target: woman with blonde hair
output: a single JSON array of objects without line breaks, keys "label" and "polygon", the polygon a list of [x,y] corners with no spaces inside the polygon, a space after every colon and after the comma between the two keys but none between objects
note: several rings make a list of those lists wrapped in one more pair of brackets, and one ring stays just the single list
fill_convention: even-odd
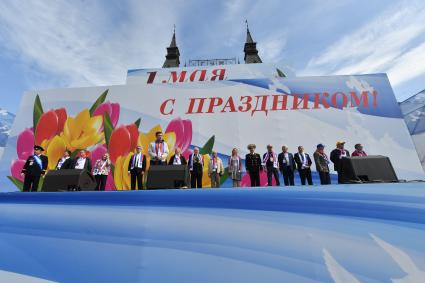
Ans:
[{"label": "woman with blonde hair", "polygon": [[100,191],[104,191],[105,189],[107,178],[110,172],[111,168],[111,163],[108,152],[107,154],[106,152],[102,157],[102,158],[97,160],[93,169],[93,174],[96,180],[97,185],[96,186],[96,190]]},{"label": "woman with blonde hair", "polygon": [[238,149],[233,147],[232,152],[232,153],[229,159],[228,166],[228,171],[231,178],[233,182],[233,187],[240,187],[241,182],[242,168],[242,164],[241,159],[238,154]]}]

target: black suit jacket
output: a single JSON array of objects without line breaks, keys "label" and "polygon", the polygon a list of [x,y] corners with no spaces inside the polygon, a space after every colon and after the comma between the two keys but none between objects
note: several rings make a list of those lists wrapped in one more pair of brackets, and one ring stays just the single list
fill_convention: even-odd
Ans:
[{"label": "black suit jacket", "polygon": [[139,173],[141,171],[145,172],[146,168],[146,155],[143,154],[142,161],[142,168],[137,167],[135,166],[132,170],[131,167],[133,163],[133,160],[136,158],[137,154],[134,154],[131,158],[128,167],[128,171],[132,173]]},{"label": "black suit jacket", "polygon": [[39,156],[42,162],[42,167],[39,166],[34,157],[34,155],[30,155],[27,160],[21,172],[27,175],[34,176],[40,176],[45,174],[47,169],[48,163],[48,157],[43,155]]},{"label": "black suit jacket", "polygon": [[246,154],[245,159],[245,167],[247,171],[252,172],[257,172],[261,170],[262,170],[262,160],[260,154],[256,153],[252,154],[248,153],[250,154]]},{"label": "black suit jacket", "polygon": [[[181,164],[183,165],[187,165],[187,162],[184,156],[182,155],[180,156]],[[175,155],[173,155],[170,159],[168,163],[168,165],[173,165],[175,157]]]},{"label": "black suit jacket", "polygon": [[[335,149],[331,152],[330,156],[330,160],[334,163],[334,170],[336,171],[340,171],[341,169],[341,162],[340,155],[341,157],[341,152],[339,149]],[[350,154],[348,150],[344,149],[345,153],[346,153],[346,157],[350,157]]]},{"label": "black suit jacket", "polygon": [[[302,168],[302,164],[303,164],[301,156],[299,153],[295,153],[294,158],[295,161],[297,165],[298,170],[301,170]],[[307,165],[310,166],[312,165],[312,162],[310,157],[309,154],[305,153],[305,154],[307,161]]]},{"label": "black suit jacket", "polygon": [[284,163],[283,162],[284,158],[284,154],[283,152],[279,154],[278,157],[279,168],[283,171],[288,170],[294,171],[296,168],[296,166],[293,155],[292,153],[288,153],[289,164]]},{"label": "black suit jacket", "polygon": [[[69,159],[65,160],[60,169],[73,169],[74,167],[74,160],[71,158],[67,158]],[[58,167],[59,161],[62,159],[59,159],[57,163],[56,168]]]},{"label": "black suit jacket", "polygon": [[[86,161],[84,165],[84,166],[83,170],[84,169],[90,172],[91,174],[92,170],[92,164],[90,158],[86,157]],[[78,157],[73,163],[72,169],[75,169],[75,167],[77,164]]]},{"label": "black suit jacket", "polygon": [[[204,160],[202,155],[200,155],[200,157],[202,160],[202,165],[199,163],[193,163],[193,165],[192,172],[196,172],[201,174],[203,171],[203,162]],[[191,164],[192,160],[192,155],[189,156],[188,164]],[[190,168],[189,169],[190,171]]]}]

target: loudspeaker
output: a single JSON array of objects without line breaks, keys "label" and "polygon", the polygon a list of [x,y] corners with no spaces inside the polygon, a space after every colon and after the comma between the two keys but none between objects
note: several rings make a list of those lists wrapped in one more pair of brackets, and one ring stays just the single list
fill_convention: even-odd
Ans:
[{"label": "loudspeaker", "polygon": [[170,189],[186,187],[189,182],[189,174],[188,169],[186,165],[152,165],[149,169],[146,185],[147,189]]},{"label": "loudspeaker", "polygon": [[399,182],[396,174],[389,158],[385,156],[375,155],[377,156],[363,156],[344,158],[341,160],[342,164],[342,170],[343,176],[342,181],[347,183],[370,182]]},{"label": "loudspeaker", "polygon": [[43,186],[42,187],[42,191],[47,192],[68,191],[72,190],[85,191],[93,191],[96,187],[96,182],[92,174],[86,170],[76,169],[63,169],[61,170],[53,170],[49,171],[44,178]]}]

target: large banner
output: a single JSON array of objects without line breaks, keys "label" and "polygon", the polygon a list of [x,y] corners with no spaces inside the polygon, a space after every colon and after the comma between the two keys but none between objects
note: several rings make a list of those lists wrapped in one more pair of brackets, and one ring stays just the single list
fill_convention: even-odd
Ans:
[{"label": "large banner", "polygon": [[[66,148],[75,154],[79,149],[88,148],[94,161],[108,150],[114,166],[113,172],[108,179],[108,189],[129,189],[130,179],[127,173],[129,159],[137,144],[142,145],[146,155],[149,143],[153,141],[155,132],[161,130],[165,133],[164,138],[172,151],[177,147],[181,147],[185,156],[190,155],[194,146],[199,146],[207,164],[212,150],[216,148],[226,167],[233,148],[237,148],[243,160],[249,143],[257,144],[257,152],[264,154],[267,144],[272,144],[277,154],[283,144],[295,153],[300,144],[312,155],[318,143],[325,144],[327,154],[333,149],[337,140],[345,140],[347,149],[352,151],[355,143],[362,143],[368,154],[389,156],[399,179],[423,179],[424,175],[415,149],[386,75],[375,75],[281,78],[277,76],[261,78],[232,78],[225,80],[205,81],[172,81],[165,83],[142,83],[114,86],[33,91],[26,93],[15,121],[1,165],[2,175],[8,175],[10,182],[2,188],[16,189],[22,186],[22,178],[19,173],[26,159],[32,152],[33,143],[40,144],[44,147],[49,158],[49,169],[53,169]],[[204,187],[211,186],[205,165],[203,180]],[[222,178],[223,186],[232,186],[226,173]],[[249,178],[244,174],[241,186],[249,186]],[[267,184],[264,172],[261,176],[262,185]],[[175,73],[179,78],[183,73]]]}]

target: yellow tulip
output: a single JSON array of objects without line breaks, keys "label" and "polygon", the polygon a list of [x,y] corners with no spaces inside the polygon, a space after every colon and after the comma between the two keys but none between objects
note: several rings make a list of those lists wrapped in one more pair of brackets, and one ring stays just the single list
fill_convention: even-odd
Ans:
[{"label": "yellow tulip", "polygon": [[203,154],[204,160],[203,174],[202,179],[202,187],[205,188],[211,188],[211,180],[209,176],[208,175],[208,165],[211,159],[209,154],[205,154],[204,156]]},{"label": "yellow tulip", "polygon": [[131,188],[131,180],[129,175],[128,174],[128,167],[132,154],[133,153],[129,153],[125,156],[119,156],[116,161],[115,166],[114,173],[114,177],[115,187],[119,190],[130,190]]},{"label": "yellow tulip", "polygon": [[53,139],[51,139],[46,147],[46,154],[48,158],[48,170],[54,170],[58,161],[63,155],[66,149],[66,145],[62,137],[56,135]]},{"label": "yellow tulip", "polygon": [[78,149],[85,149],[100,142],[103,138],[103,135],[100,131],[102,124],[102,116],[98,116],[90,117],[89,109],[85,109],[78,114],[75,118],[69,116],[65,122],[63,131],[61,135],[67,147],[70,151],[74,151]]}]

